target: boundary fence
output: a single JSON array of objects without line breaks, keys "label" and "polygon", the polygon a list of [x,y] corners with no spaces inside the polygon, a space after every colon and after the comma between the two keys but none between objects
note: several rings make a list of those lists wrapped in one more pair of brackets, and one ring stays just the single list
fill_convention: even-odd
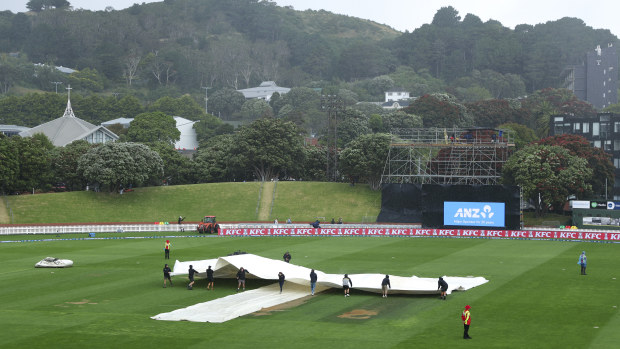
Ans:
[{"label": "boundary fence", "polygon": [[[424,229],[419,226],[409,225],[346,224],[325,224],[320,228],[313,228],[308,224],[240,223],[233,224],[220,224],[219,236],[250,236],[254,237],[267,236],[384,236],[429,237],[478,238],[552,240],[577,241],[620,242],[620,232],[605,230],[551,229],[543,229],[537,228],[518,230],[444,229]],[[192,222],[185,224],[167,224],[161,223],[103,224],[6,225],[0,226],[0,235],[70,234],[75,233],[114,233],[145,232],[161,233],[172,232],[191,232],[195,230],[197,224]]]}]

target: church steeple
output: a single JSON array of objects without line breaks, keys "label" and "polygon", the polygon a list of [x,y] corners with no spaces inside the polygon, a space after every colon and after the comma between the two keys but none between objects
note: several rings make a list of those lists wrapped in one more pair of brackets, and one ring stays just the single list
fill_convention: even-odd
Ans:
[{"label": "church steeple", "polygon": [[67,88],[66,88],[68,91],[68,100],[66,109],[63,115],[63,117],[75,117],[74,113],[71,106],[70,97],[70,92],[72,88],[71,88],[69,84]]}]

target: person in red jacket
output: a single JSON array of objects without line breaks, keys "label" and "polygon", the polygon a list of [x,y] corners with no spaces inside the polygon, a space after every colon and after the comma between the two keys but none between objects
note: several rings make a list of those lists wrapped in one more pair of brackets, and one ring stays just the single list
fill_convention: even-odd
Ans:
[{"label": "person in red jacket", "polygon": [[466,339],[472,339],[472,337],[470,337],[468,333],[471,322],[471,318],[470,311],[471,307],[468,305],[466,305],[464,310],[461,316],[462,319],[464,324],[464,333],[463,338]]},{"label": "person in red jacket", "polygon": [[170,259],[169,252],[170,254],[170,248],[171,244],[169,240],[166,240],[165,246],[164,247],[165,255],[165,259]]}]

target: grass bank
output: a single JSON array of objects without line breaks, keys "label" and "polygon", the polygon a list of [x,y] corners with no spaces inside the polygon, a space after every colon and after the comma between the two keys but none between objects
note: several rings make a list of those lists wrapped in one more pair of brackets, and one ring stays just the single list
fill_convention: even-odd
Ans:
[{"label": "grass bank", "polygon": [[[28,195],[8,196],[13,214],[13,222],[8,221],[8,215],[0,216],[0,223],[28,224],[33,223],[141,222],[176,221],[179,215],[186,217],[186,221],[199,221],[204,215],[216,215],[219,221],[258,221],[260,182],[247,182],[245,183],[220,183],[139,188],[123,194],[103,192],[72,192]],[[289,216],[295,221],[311,221],[320,216],[328,219],[342,217],[347,222],[362,222],[367,216],[375,220],[380,210],[380,191],[372,191],[365,185],[350,186],[342,183],[300,182],[278,182],[272,209],[270,200],[262,204],[268,213],[266,221],[271,221],[276,218],[284,222]]]}]

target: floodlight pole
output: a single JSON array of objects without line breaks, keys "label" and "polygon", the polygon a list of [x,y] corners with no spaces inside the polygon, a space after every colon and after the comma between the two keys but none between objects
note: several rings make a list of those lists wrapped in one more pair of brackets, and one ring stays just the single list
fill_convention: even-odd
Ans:
[{"label": "floodlight pole", "polygon": [[321,98],[321,108],[327,112],[328,121],[327,126],[327,151],[326,176],[328,181],[338,181],[338,160],[337,125],[337,114],[344,109],[343,101],[338,96],[332,95],[323,95]]},{"label": "floodlight pole", "polygon": [[58,81],[54,81],[50,83],[55,84],[55,90],[56,94],[58,93],[57,88],[58,90],[58,85],[63,83]]}]

